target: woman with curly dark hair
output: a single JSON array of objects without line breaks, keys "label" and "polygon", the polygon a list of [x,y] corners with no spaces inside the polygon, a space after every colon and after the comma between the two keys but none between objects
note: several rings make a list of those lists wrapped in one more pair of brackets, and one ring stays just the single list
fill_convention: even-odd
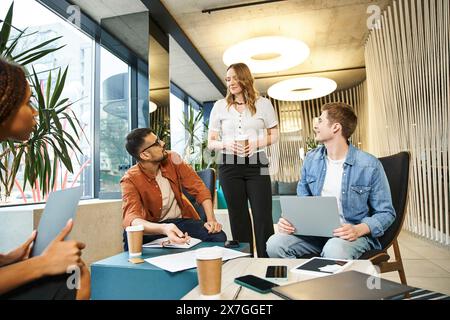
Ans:
[{"label": "woman with curly dark hair", "polygon": [[[90,277],[88,269],[80,257],[84,244],[73,240],[64,242],[64,238],[71,232],[73,224],[71,219],[60,233],[49,245],[40,256],[29,258],[30,251],[36,236],[36,231],[33,231],[29,238],[19,247],[6,254],[0,254],[0,299],[89,299],[90,293]],[[28,140],[36,124],[35,117],[39,114],[30,104],[31,91],[24,72],[21,67],[0,59],[0,140],[17,140],[21,141]],[[80,288],[77,290],[69,289],[66,282],[69,275],[67,273],[68,267],[78,265],[81,271]]]}]

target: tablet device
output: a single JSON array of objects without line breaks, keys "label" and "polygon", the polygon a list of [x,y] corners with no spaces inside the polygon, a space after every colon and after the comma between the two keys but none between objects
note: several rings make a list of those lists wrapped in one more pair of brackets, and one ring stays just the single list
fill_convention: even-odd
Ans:
[{"label": "tablet device", "polygon": [[37,236],[30,255],[31,257],[40,255],[66,225],[69,219],[74,219],[79,201],[82,195],[82,186],[58,191],[50,193],[46,203],[45,208],[40,220],[37,230]]},{"label": "tablet device", "polygon": [[333,230],[340,227],[341,225],[336,197],[318,197],[310,196],[306,197],[292,196],[281,196],[280,201],[282,213],[282,217],[289,221],[295,228],[294,234],[297,235],[318,236],[325,237],[333,237]]}]

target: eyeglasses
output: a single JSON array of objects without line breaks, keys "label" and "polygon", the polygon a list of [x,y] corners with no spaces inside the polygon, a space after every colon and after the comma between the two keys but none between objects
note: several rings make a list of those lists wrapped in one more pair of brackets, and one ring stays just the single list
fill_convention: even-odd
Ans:
[{"label": "eyeglasses", "polygon": [[163,142],[157,137],[156,141],[152,144],[141,151],[141,153],[152,147],[157,145],[161,146],[161,142]]}]

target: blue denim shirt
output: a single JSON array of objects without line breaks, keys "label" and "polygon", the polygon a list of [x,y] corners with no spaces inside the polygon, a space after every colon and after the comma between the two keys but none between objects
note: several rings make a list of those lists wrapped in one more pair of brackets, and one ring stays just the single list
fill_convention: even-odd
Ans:
[{"label": "blue denim shirt", "polygon": [[[344,218],[349,223],[354,225],[362,223],[367,224],[371,232],[372,244],[375,249],[381,249],[381,246],[377,238],[383,235],[385,231],[393,222],[396,214],[392,204],[390,189],[387,178],[381,163],[377,158],[356,148],[351,143],[343,166],[343,173],[341,189],[341,201]],[[297,196],[320,196],[323,188],[327,167],[327,155],[325,146],[321,146],[309,152],[306,157],[303,166],[301,174],[301,179],[297,185]]]}]

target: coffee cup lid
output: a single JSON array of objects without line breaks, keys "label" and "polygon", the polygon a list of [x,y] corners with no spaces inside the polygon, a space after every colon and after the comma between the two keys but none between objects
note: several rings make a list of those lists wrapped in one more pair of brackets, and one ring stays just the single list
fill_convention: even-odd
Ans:
[{"label": "coffee cup lid", "polygon": [[244,140],[248,140],[248,135],[239,135],[235,137],[235,140],[240,141]]},{"label": "coffee cup lid", "polygon": [[128,226],[126,229],[127,232],[132,231],[130,232],[137,231],[142,231],[144,230],[144,226],[142,225],[135,225],[133,226]]},{"label": "coffee cup lid", "polygon": [[219,247],[209,247],[205,248],[197,249],[195,253],[196,254],[196,258],[200,260],[208,260],[222,258],[223,254],[223,249]]}]

